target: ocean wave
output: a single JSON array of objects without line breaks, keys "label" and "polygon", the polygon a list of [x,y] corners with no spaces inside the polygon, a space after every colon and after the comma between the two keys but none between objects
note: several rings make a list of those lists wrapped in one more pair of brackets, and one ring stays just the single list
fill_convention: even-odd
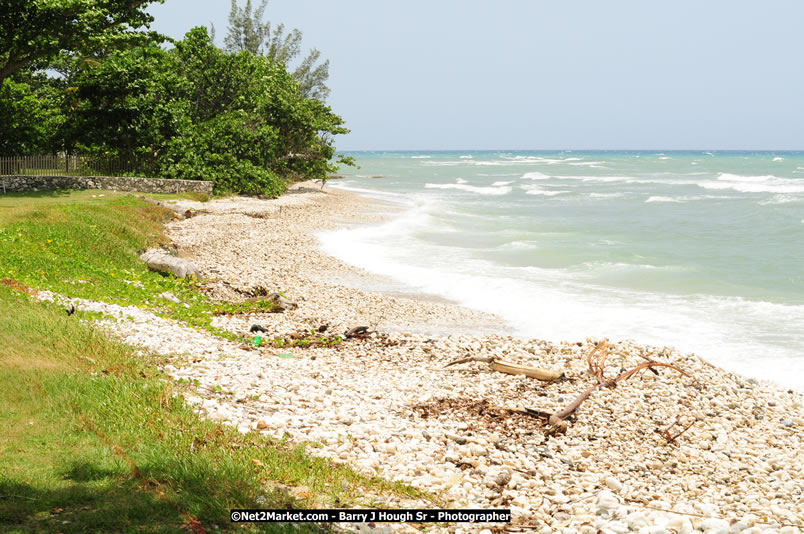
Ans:
[{"label": "ocean wave", "polygon": [[432,157],[433,156],[427,155],[417,155],[415,156],[411,156],[411,159],[428,159]]},{"label": "ocean wave", "polygon": [[473,156],[471,155],[464,155],[460,156],[460,159],[473,159]]},{"label": "ocean wave", "polygon": [[715,181],[706,181],[697,183],[697,185],[705,189],[716,190],[731,189],[739,192],[748,193],[768,193],[787,194],[804,193],[804,180],[798,179],[782,178],[771,175],[753,176],[744,176],[727,173],[720,173]]},{"label": "ocean wave", "polygon": [[539,180],[549,179],[552,177],[539,172],[531,172],[524,174],[520,179]]},{"label": "ocean wave", "polygon": [[656,270],[677,270],[677,268],[670,266],[660,266],[649,264],[637,264],[617,262],[588,261],[590,262],[585,262],[576,267],[575,269],[579,268],[583,270],[588,270],[597,272],[604,271],[612,271],[619,272],[623,271]]},{"label": "ocean wave", "polygon": [[615,193],[590,193],[589,197],[594,198],[619,198],[625,196],[625,193],[619,192]]},{"label": "ocean wave", "polygon": [[520,188],[526,191],[526,194],[531,195],[554,196],[565,193],[569,193],[572,191],[560,190],[543,190],[540,186],[534,185],[524,185]]},{"label": "ocean wave", "polygon": [[463,184],[467,183],[467,180],[461,178],[457,178],[456,181],[456,183],[461,184]]},{"label": "ocean wave", "polygon": [[759,202],[760,205],[772,205],[781,204],[796,203],[804,201],[804,197],[800,196],[796,196],[787,194],[778,194],[771,198],[772,199],[764,200]]},{"label": "ocean wave", "polygon": [[498,196],[507,194],[511,192],[512,188],[507,186],[501,187],[479,187],[462,184],[440,184],[426,183],[424,188],[433,189],[454,189],[485,195],[493,195]]},{"label": "ocean wave", "polygon": [[514,241],[512,242],[506,243],[496,248],[499,250],[533,250],[541,248],[541,246],[537,242],[533,241]]},{"label": "ocean wave", "polygon": [[784,159],[785,158],[779,157],[774,157],[772,161],[783,161]]},{"label": "ocean wave", "polygon": [[646,203],[659,202],[677,202],[679,203],[684,201],[676,198],[663,196],[651,196],[645,201]]},{"label": "ocean wave", "polygon": [[512,181],[497,181],[492,184],[493,187],[500,186],[504,186],[513,183]]}]

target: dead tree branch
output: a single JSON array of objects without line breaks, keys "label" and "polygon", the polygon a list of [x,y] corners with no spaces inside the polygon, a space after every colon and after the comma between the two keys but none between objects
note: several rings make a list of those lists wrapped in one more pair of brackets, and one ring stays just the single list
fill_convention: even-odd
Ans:
[{"label": "dead tree branch", "polygon": [[[601,380],[603,373],[602,366],[605,362],[608,344],[605,339],[591,351],[587,358],[590,368],[598,379],[598,383],[590,387],[578,396],[568,405],[548,418],[547,436],[565,432],[568,427],[567,419],[574,414],[583,402],[596,390],[602,387],[615,388],[618,382],[629,379],[636,374],[645,369],[656,367],[668,367],[687,377],[691,376],[673,364],[653,361],[648,361],[621,373],[617,377],[607,380]],[[601,353],[596,363],[592,357],[595,352]]]},{"label": "dead tree branch", "polygon": [[523,375],[545,381],[553,381],[563,376],[563,371],[553,370],[522,365],[497,359],[493,357],[475,356],[470,356],[462,359],[455,360],[445,365],[445,368],[454,365],[471,362],[478,362],[490,364],[490,368],[495,371],[515,375]]}]

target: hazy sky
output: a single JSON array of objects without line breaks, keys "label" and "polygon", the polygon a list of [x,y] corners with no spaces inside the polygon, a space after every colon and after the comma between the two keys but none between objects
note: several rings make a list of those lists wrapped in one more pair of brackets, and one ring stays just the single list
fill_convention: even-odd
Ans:
[{"label": "hazy sky", "polygon": [[[782,0],[628,0],[482,0],[272,0],[266,18],[303,31],[305,48],[317,47],[330,62],[329,103],[353,131],[337,141],[338,150],[481,149],[804,149],[804,28],[804,1]],[[178,38],[193,26],[215,24],[219,46],[226,34],[230,0],[170,0],[152,8],[156,30]]]}]

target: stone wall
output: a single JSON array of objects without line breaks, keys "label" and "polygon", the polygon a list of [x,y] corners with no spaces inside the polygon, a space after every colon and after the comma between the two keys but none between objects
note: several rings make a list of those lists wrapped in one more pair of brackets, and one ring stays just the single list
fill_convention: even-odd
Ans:
[{"label": "stone wall", "polygon": [[97,189],[152,193],[177,193],[194,192],[212,194],[212,181],[163,179],[157,178],[114,177],[89,177],[53,175],[49,176],[27,175],[2,175],[0,179],[0,193],[13,192],[63,189]]}]

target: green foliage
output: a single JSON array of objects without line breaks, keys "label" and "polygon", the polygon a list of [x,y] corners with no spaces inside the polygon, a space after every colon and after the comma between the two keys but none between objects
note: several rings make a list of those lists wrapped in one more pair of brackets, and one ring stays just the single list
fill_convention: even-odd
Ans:
[{"label": "green foliage", "polygon": [[[299,54],[301,34],[296,30],[284,36],[284,27],[261,22],[267,4],[263,2],[252,17],[250,2],[243,11],[233,4],[233,20],[241,40],[231,46],[248,50],[265,46],[265,56],[247,52],[226,53],[215,46],[204,28],[194,28],[169,51],[161,48],[163,37],[136,31],[153,20],[144,10],[151,0],[124,2],[112,0],[9,0],[0,9],[4,21],[0,33],[0,155],[24,155],[45,152],[63,152],[116,161],[138,175],[214,180],[214,193],[280,195],[291,181],[302,179],[323,179],[335,169],[333,137],[347,132],[340,117],[322,102],[325,88],[313,80],[325,74],[326,64],[316,67],[318,52],[314,51],[292,75],[284,64]],[[46,76],[56,70],[61,77]]]},{"label": "green foliage", "polygon": [[[150,271],[139,261],[137,252],[163,242],[162,223],[168,215],[167,211],[130,196],[105,194],[104,198],[92,198],[86,193],[78,193],[52,199],[45,199],[27,194],[11,194],[0,198],[0,279],[10,279],[28,286],[50,289],[69,296],[114,302],[121,305],[135,305],[230,339],[238,339],[235,334],[212,327],[211,323],[213,316],[273,311],[275,305],[265,300],[237,303],[213,301],[201,293],[201,281],[193,279],[179,279]],[[182,302],[176,303],[158,296],[169,291]]]},{"label": "green foliage", "polygon": [[25,83],[18,83],[9,79],[0,86],[0,131],[4,132],[0,138],[0,155],[6,156],[17,155],[27,155],[40,152],[46,145],[50,136],[48,127],[49,119],[49,111],[44,103],[37,96],[33,88]]},{"label": "green foliage", "polygon": [[343,126],[343,120],[321,101],[302,97],[297,83],[281,64],[246,52],[228,54],[215,47],[204,28],[194,28],[170,52],[151,44],[115,52],[98,64],[86,63],[72,77],[65,108],[70,116],[67,145],[79,151],[126,158],[149,172],[173,178],[213,180],[215,193],[282,194],[289,180],[325,177],[335,167],[330,161],[334,154],[333,135],[349,132]]},{"label": "green foliage", "polygon": [[135,30],[148,26],[153,19],[145,10],[148,5],[162,0],[4,0],[0,7],[0,19],[4,20],[0,28],[0,84],[11,74],[28,65],[47,62],[63,50],[74,51],[85,55],[95,51],[113,48],[121,42],[143,36]]},{"label": "green foliage", "polygon": [[[255,55],[263,55],[278,63],[288,66],[301,52],[302,32],[297,29],[290,30],[286,35],[284,24],[273,26],[270,21],[262,21],[268,5],[268,0],[261,0],[260,4],[252,13],[252,1],[246,0],[245,7],[239,7],[237,0],[232,0],[228,31],[224,41],[225,49],[231,53],[247,51]],[[293,72],[293,77],[298,83],[298,90],[303,97],[325,101],[330,92],[326,84],[329,74],[329,60],[316,65],[320,58],[320,52],[313,48]]]},{"label": "green foliage", "polygon": [[[228,520],[230,508],[298,508],[349,504],[367,506],[365,494],[387,493],[427,499],[426,494],[400,484],[359,475],[347,467],[307,455],[304,445],[291,444],[253,432],[244,435],[230,426],[206,420],[183,400],[182,393],[192,386],[172,383],[157,367],[166,362],[111,340],[91,324],[66,315],[59,306],[39,302],[0,284],[0,369],[5,385],[0,391],[0,487],[0,532],[149,532],[180,533],[192,531],[253,532],[319,532],[317,525],[235,525]],[[305,486],[311,494],[310,500],[298,500],[286,488]]]}]

